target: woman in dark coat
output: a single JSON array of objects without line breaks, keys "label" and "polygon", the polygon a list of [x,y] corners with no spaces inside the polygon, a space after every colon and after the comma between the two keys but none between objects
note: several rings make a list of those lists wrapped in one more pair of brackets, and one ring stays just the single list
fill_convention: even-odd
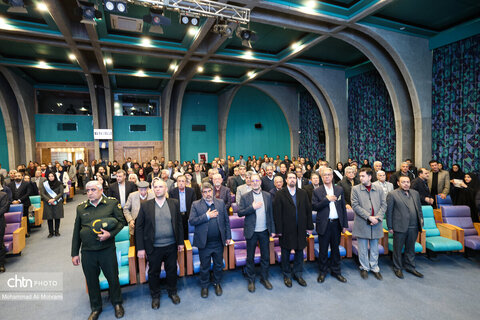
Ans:
[{"label": "woman in dark coat", "polygon": [[[57,179],[54,173],[50,172],[48,175],[47,180],[44,181],[40,188],[40,195],[43,202],[43,218],[47,220],[48,224],[49,232],[48,238],[55,236],[60,236],[59,229],[60,223],[60,219],[64,217],[63,201],[62,198],[64,190],[62,183]],[[55,230],[53,224],[53,220],[55,220]]]},{"label": "woman in dark coat", "polygon": [[451,185],[450,190],[450,194],[452,201],[455,205],[459,205],[457,203],[457,197],[461,187],[455,185],[454,180],[460,181],[464,180],[465,175],[461,168],[459,164],[453,164],[451,170],[449,170],[450,179]]},{"label": "woman in dark coat", "polygon": [[463,179],[463,183],[461,183],[459,187],[456,187],[457,193],[455,205],[465,205],[470,207],[471,215],[473,222],[479,222],[479,217],[477,209],[475,202],[475,196],[478,191],[477,178],[474,174],[470,173],[466,173]]}]

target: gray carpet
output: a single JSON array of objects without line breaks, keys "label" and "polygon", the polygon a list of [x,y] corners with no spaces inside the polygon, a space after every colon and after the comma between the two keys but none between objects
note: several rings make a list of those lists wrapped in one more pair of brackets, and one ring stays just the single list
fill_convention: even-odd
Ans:
[{"label": "gray carpet", "polygon": [[[147,284],[122,287],[126,319],[150,319],[154,318],[183,319],[246,319],[244,317],[292,319],[480,319],[480,314],[477,303],[480,286],[480,255],[467,259],[461,254],[443,254],[432,260],[417,255],[417,269],[426,275],[424,279],[418,279],[406,272],[404,280],[397,279],[393,274],[389,257],[383,256],[379,259],[384,281],[378,281],[372,275],[366,280],[361,279],[353,259],[342,260],[342,271],[348,280],[346,285],[329,276],[323,284],[316,283],[317,272],[315,263],[306,263],[304,277],[309,285],[305,288],[300,287],[295,281],[292,288],[285,288],[278,264],[271,268],[271,282],[275,288],[269,292],[257,282],[257,291],[252,294],[247,291],[247,284],[240,270],[224,272],[223,296],[217,298],[211,288],[209,299],[201,299],[197,277],[179,278],[179,295],[182,301],[179,305],[173,305],[165,293],[161,296],[161,308],[155,311],[150,308],[150,299]],[[71,236],[76,205],[86,197],[78,194],[74,200],[66,205],[60,229],[61,236],[47,239],[48,232],[46,223],[39,229],[34,229],[21,256],[7,258],[7,272],[63,272],[63,301],[31,302],[12,302],[0,301],[0,320],[29,319],[87,319],[90,312],[84,277],[81,268],[72,266],[70,255]],[[103,312],[99,319],[115,319],[113,309],[105,291]]]}]

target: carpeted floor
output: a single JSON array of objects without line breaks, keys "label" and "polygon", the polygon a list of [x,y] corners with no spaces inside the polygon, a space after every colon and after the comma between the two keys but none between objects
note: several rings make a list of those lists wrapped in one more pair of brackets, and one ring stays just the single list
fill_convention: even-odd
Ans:
[{"label": "carpeted floor", "polygon": [[[443,254],[432,260],[417,255],[417,269],[426,275],[424,279],[418,279],[406,272],[404,280],[397,279],[393,274],[389,257],[380,257],[380,265],[384,280],[379,282],[372,275],[366,280],[361,279],[356,265],[352,259],[342,260],[342,271],[348,280],[346,285],[329,276],[323,284],[316,283],[317,271],[315,263],[306,263],[304,277],[308,284],[306,288],[300,287],[295,281],[292,288],[285,288],[279,265],[271,267],[271,281],[275,289],[268,291],[257,282],[257,290],[254,294],[247,292],[247,283],[240,270],[224,272],[223,285],[224,295],[218,298],[211,289],[209,299],[201,299],[197,277],[193,276],[179,279],[178,285],[181,301],[180,305],[173,305],[165,292],[162,296],[160,310],[151,310],[148,284],[123,287],[125,319],[244,319],[248,317],[259,319],[422,319],[480,319],[480,310],[477,303],[480,287],[480,254],[468,259],[459,254]],[[63,272],[63,301],[25,302],[0,301],[0,320],[29,319],[41,320],[86,319],[90,312],[84,277],[81,268],[72,266],[70,254],[71,238],[76,205],[87,197],[78,194],[74,200],[66,205],[60,229],[61,236],[47,239],[48,232],[46,222],[40,229],[34,229],[21,256],[7,258],[7,272]],[[105,291],[103,312],[99,319],[115,319],[113,309]]]}]

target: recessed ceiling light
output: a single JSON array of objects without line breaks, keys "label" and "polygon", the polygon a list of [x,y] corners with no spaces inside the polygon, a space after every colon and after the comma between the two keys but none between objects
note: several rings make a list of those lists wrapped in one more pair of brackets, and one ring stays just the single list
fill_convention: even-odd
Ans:
[{"label": "recessed ceiling light", "polygon": [[53,68],[44,61],[39,61],[37,64],[38,69],[39,68],[46,69],[50,69]]},{"label": "recessed ceiling light", "polygon": [[143,70],[138,70],[135,74],[136,76],[141,77],[145,77],[146,75]]},{"label": "recessed ceiling light", "polygon": [[204,70],[203,66],[199,66],[197,69],[197,71],[201,73],[201,72],[205,71]]},{"label": "recessed ceiling light", "polygon": [[79,110],[83,112],[88,111],[88,109],[83,106],[79,109]]},{"label": "recessed ceiling light", "polygon": [[254,78],[256,75],[257,74],[253,71],[249,71],[247,74],[249,78]]},{"label": "recessed ceiling light", "polygon": [[171,70],[173,70],[177,67],[176,63],[172,63],[169,65],[169,69]]},{"label": "recessed ceiling light", "polygon": [[192,36],[195,36],[197,33],[199,29],[200,28],[194,27],[193,26],[188,29],[188,34]]},{"label": "recessed ceiling light", "polygon": [[221,77],[217,75],[216,75],[213,80],[215,82],[221,82]]},{"label": "recessed ceiling light", "polygon": [[105,64],[107,64],[111,65],[113,62],[114,61],[110,58],[106,58],[105,60]]},{"label": "recessed ceiling light", "polygon": [[8,23],[7,24],[7,20],[2,17],[0,17],[0,29],[7,30],[15,30],[16,28]]},{"label": "recessed ceiling light", "polygon": [[142,45],[147,47],[151,46],[151,40],[148,38],[145,37],[141,39],[141,41]]},{"label": "recessed ceiling light", "polygon": [[252,51],[251,50],[247,50],[247,52],[246,50],[242,56],[243,58],[248,59],[253,59],[254,57],[254,55]]},{"label": "recessed ceiling light", "polygon": [[76,56],[72,53],[71,52],[68,56],[69,59],[73,61],[74,60],[76,59]]},{"label": "recessed ceiling light", "polygon": [[42,2],[39,2],[39,4],[38,2],[36,6],[37,10],[38,10],[42,12],[48,12],[48,8],[46,4]]},{"label": "recessed ceiling light", "polygon": [[403,31],[404,30],[407,28],[403,26],[399,28],[399,29]]}]

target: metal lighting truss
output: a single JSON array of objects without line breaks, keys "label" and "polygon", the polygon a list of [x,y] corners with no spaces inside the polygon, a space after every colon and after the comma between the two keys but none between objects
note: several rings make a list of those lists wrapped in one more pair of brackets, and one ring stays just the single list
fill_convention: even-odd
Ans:
[{"label": "metal lighting truss", "polygon": [[248,24],[250,20],[250,9],[231,5],[214,1],[202,0],[127,0],[128,2],[148,7],[159,8],[163,7],[170,10],[178,11],[181,13],[189,14],[207,17],[212,17],[242,24]]}]

